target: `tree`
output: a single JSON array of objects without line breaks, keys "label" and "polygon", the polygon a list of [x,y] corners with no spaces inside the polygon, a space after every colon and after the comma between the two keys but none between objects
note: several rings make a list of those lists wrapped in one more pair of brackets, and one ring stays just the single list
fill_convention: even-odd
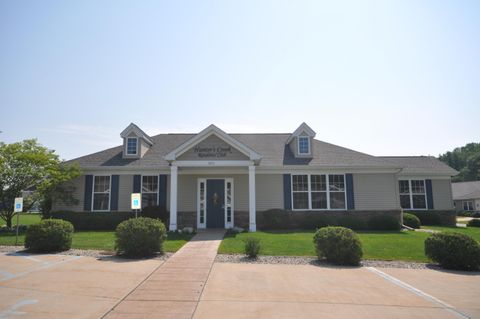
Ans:
[{"label": "tree", "polygon": [[449,151],[439,156],[439,159],[460,172],[457,176],[453,177],[452,181],[467,181],[480,180],[480,143],[469,143],[462,147],[455,148],[453,151]]},{"label": "tree", "polygon": [[34,138],[17,143],[7,144],[0,142],[0,216],[6,223],[8,228],[12,226],[12,220],[15,215],[13,209],[15,197],[20,197],[23,191],[28,189],[33,191],[32,196],[28,198],[24,206],[24,210],[28,210],[35,202],[40,202],[40,206],[44,209],[50,210],[54,200],[64,201],[69,202],[74,200],[72,194],[72,189],[65,185],[65,182],[78,176],[80,172],[77,166],[69,165],[62,162],[54,152],[41,145]]}]

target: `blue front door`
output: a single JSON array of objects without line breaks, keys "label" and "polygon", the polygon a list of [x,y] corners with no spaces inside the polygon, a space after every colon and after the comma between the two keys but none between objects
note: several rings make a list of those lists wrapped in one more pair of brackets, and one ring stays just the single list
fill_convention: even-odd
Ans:
[{"label": "blue front door", "polygon": [[225,228],[225,208],[224,203],[225,185],[225,181],[222,179],[207,179],[207,196],[206,200],[207,204],[206,206],[207,210],[207,228]]}]

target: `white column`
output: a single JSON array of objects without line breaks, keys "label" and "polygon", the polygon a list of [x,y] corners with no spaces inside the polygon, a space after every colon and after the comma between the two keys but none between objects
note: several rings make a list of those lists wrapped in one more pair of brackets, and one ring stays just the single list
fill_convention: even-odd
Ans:
[{"label": "white column", "polygon": [[249,166],[249,231],[251,232],[255,232],[256,230],[256,207],[255,186],[255,166]]},{"label": "white column", "polygon": [[170,185],[170,220],[169,231],[173,231],[177,230],[177,185],[178,167],[176,166],[171,166]]}]

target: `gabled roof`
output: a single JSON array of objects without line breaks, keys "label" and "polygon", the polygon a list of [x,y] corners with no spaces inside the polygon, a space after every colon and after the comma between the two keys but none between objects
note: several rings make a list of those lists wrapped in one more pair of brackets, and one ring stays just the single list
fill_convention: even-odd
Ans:
[{"label": "gabled roof", "polygon": [[431,175],[440,175],[455,176],[459,172],[452,168],[443,162],[434,157],[430,156],[383,156],[378,158],[380,158],[385,160],[391,163],[399,166],[403,168],[400,174],[409,175],[407,174],[416,175],[420,174]]},{"label": "gabled roof", "polygon": [[454,200],[476,199],[480,199],[480,181],[471,181],[467,182],[464,182],[452,183],[452,195]]},{"label": "gabled roof", "polygon": [[295,137],[300,136],[304,131],[309,137],[314,138],[316,134],[304,121],[289,137],[286,142],[286,144],[289,144]]},{"label": "gabled roof", "polygon": [[125,138],[129,136],[129,134],[133,132],[136,136],[143,138],[150,146],[153,145],[153,141],[151,139],[149,135],[148,135],[135,124],[134,123],[130,123],[129,126],[122,131],[120,135],[123,138]]},{"label": "gabled roof", "polygon": [[237,149],[252,160],[258,162],[261,160],[262,156],[250,148],[246,145],[240,142],[217,127],[212,124],[206,128],[199,133],[188,140],[164,156],[164,159],[168,161],[174,161],[181,155],[197,144],[209,137],[213,135],[219,138]]}]

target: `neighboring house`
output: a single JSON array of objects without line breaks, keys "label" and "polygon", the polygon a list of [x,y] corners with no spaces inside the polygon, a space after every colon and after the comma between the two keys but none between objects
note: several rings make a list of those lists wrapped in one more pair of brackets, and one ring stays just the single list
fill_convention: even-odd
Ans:
[{"label": "neighboring house", "polygon": [[257,227],[258,214],[270,209],[279,208],[292,211],[292,215],[306,217],[322,214],[333,216],[368,216],[386,214],[401,218],[401,208],[409,210],[453,210],[450,178],[458,172],[433,157],[376,157],[314,139],[316,133],[304,122],[294,133],[278,134],[228,134],[214,125],[210,125],[198,134],[161,134],[150,137],[132,122],[121,134],[123,145],[71,160],[81,165],[84,175],[73,181],[80,204],[73,206],[55,205],[54,210],[66,210],[99,212],[130,211],[130,193],[141,193],[143,206],[156,205],[166,208],[170,213],[170,231],[185,226],[204,228],[243,226],[254,232]]},{"label": "neighboring house", "polygon": [[480,211],[480,181],[472,181],[468,182],[464,182],[452,183],[452,188],[453,198],[455,203],[455,207],[456,211]]}]

